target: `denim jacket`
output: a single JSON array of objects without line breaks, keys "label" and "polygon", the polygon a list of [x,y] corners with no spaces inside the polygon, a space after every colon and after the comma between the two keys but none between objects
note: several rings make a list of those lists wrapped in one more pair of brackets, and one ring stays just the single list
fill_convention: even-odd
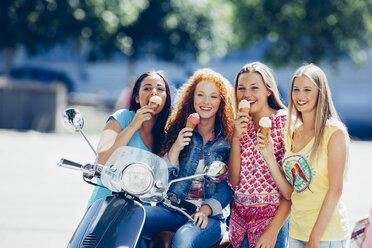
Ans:
[{"label": "denim jacket", "polygon": [[[175,166],[177,172],[175,174],[177,178],[194,175],[203,151],[205,165],[207,165],[214,161],[222,161],[227,164],[228,163],[230,148],[230,144],[223,134],[220,123],[216,123],[215,130],[217,134],[213,140],[209,140],[203,147],[203,139],[200,133],[194,131],[189,147],[189,151],[186,157],[180,158]],[[227,183],[226,179],[219,183],[211,181],[207,178],[204,179],[204,197],[205,199],[202,205],[209,205],[212,210],[212,216],[226,218],[229,214],[229,204],[232,199],[233,192]],[[188,195],[191,188],[192,180],[188,180],[184,181],[178,182],[171,186],[170,191],[176,194],[180,199],[184,200]],[[165,157],[166,161],[168,157],[166,153]]]}]

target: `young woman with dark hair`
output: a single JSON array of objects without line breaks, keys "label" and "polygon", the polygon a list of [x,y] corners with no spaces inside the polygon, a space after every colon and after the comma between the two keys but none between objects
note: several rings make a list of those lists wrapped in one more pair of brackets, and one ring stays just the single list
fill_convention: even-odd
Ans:
[{"label": "young woman with dark hair", "polygon": [[[135,82],[131,98],[129,110],[125,109],[118,110],[108,118],[106,125],[101,135],[97,150],[99,156],[98,160],[99,164],[105,164],[113,152],[120,146],[130,146],[146,150],[158,154],[164,139],[164,132],[158,130],[164,130],[165,125],[170,111],[171,105],[170,90],[169,85],[162,71],[149,71],[139,76]],[[105,188],[96,186],[88,203],[88,207],[99,199],[111,195],[111,191]],[[149,99],[154,96],[161,97],[161,102],[158,106],[154,107],[149,104]],[[98,185],[102,184],[98,178]]]}]

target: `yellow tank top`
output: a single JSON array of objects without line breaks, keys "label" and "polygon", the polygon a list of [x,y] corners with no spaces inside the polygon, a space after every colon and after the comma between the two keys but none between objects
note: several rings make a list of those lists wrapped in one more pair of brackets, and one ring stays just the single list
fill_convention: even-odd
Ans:
[{"label": "yellow tank top", "polygon": [[[291,198],[292,202],[289,235],[292,238],[304,241],[308,241],[309,237],[317,218],[324,199],[329,187],[328,172],[328,152],[327,148],[329,140],[332,135],[339,128],[334,126],[326,126],[324,132],[323,148],[318,154],[316,159],[309,165],[309,159],[312,146],[314,142],[314,138],[301,150],[295,153],[291,152],[291,139],[286,136],[285,143],[286,151],[282,165],[287,179],[294,188]],[[331,241],[344,240],[348,238],[348,221],[346,211],[341,198],[320,241]]]}]

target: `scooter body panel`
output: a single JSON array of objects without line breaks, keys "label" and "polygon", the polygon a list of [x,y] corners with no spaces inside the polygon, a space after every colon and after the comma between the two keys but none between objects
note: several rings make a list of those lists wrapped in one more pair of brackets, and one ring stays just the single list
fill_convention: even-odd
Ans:
[{"label": "scooter body panel", "polygon": [[142,205],[135,201],[127,199],[121,196],[110,196],[97,201],[88,209],[75,232],[68,245],[69,248],[105,248],[128,247],[136,247],[140,239],[140,235],[144,224],[145,216],[145,211]]}]

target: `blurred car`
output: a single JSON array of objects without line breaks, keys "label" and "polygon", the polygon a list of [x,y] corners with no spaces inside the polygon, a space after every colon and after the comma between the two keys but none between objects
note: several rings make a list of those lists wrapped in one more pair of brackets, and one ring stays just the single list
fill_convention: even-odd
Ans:
[{"label": "blurred car", "polygon": [[25,81],[35,81],[48,84],[55,82],[59,82],[65,85],[67,89],[68,92],[71,92],[75,90],[75,84],[66,73],[59,71],[55,70],[36,67],[14,67],[16,68],[12,68],[10,75],[13,79],[19,80],[20,82]]}]

